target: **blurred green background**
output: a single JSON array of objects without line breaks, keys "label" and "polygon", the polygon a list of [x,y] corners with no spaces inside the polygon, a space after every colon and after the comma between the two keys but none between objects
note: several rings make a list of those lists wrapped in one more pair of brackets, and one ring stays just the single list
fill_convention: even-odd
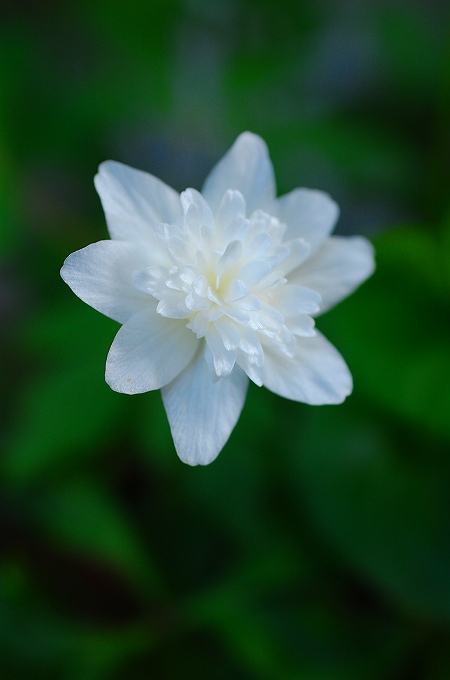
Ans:
[{"label": "blurred green background", "polygon": [[[0,677],[4,680],[123,680],[187,678],[230,680],[445,680],[450,677],[450,330],[450,53],[448,7],[439,1],[287,2],[280,0],[159,0],[30,2],[6,2],[0,27],[0,314],[2,327],[0,503]],[[200,186],[207,172],[246,128],[263,136],[269,146],[281,194],[299,185],[327,190],[342,206],[338,233],[364,233],[376,244],[378,269],[371,281],[317,323],[345,356],[355,378],[354,394],[340,407],[310,407],[284,400],[252,385],[239,423],[218,460],[206,468],[187,468],[175,455],[159,392],[130,397],[111,392],[104,382],[104,360],[118,326],[79,301],[58,277],[67,254],[107,235],[103,213],[92,182],[98,164],[109,157],[151,172],[178,189]]]}]

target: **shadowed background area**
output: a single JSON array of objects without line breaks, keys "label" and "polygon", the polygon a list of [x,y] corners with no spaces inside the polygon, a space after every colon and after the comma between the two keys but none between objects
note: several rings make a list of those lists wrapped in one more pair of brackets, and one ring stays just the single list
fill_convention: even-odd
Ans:
[{"label": "shadowed background area", "polygon": [[[8,2],[0,26],[0,313],[1,324],[0,593],[0,664],[2,680],[118,680],[184,678],[230,680],[446,680],[450,675],[450,416],[450,222],[449,187],[450,131],[450,53],[448,12],[441,2],[285,2],[278,0],[164,0],[113,1]],[[260,134],[269,145],[280,194],[300,185],[329,191],[342,208],[337,234],[363,233],[375,242],[378,271],[356,294],[319,320],[318,326],[344,355],[354,375],[355,393],[340,407],[310,407],[284,400],[252,385],[241,419],[218,460],[206,468],[188,468],[176,458],[159,392],[130,397],[113,393],[104,382],[104,360],[118,326],[79,301],[58,277],[61,264],[70,252],[107,237],[103,213],[92,183],[99,162],[111,158],[153,173],[179,190],[200,187],[204,177],[243,129]]]}]

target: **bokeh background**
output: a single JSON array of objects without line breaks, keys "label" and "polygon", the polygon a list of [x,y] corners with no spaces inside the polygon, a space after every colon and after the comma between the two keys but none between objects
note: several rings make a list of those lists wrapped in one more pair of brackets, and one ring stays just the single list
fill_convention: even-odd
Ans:
[{"label": "bokeh background", "polygon": [[[450,266],[450,79],[449,6],[434,0],[338,2],[264,0],[42,1],[5,2],[0,25],[0,274],[1,355],[0,564],[0,677],[4,680],[125,680],[185,678],[231,680],[445,680],[450,677],[450,354],[449,350]],[[342,206],[338,232],[367,234],[376,245],[378,269],[371,281],[317,323],[345,356],[354,375],[355,393],[340,407],[313,407],[292,403],[252,385],[242,417],[220,457],[207,468],[188,468],[177,459],[158,392],[132,397],[112,393],[104,382],[104,360],[118,326],[79,301],[61,281],[58,270],[68,253],[107,236],[104,218],[92,181],[98,164],[109,157],[153,173],[178,189],[197,187],[240,132],[248,129],[263,136],[271,149],[280,195],[299,185],[327,190]]]}]

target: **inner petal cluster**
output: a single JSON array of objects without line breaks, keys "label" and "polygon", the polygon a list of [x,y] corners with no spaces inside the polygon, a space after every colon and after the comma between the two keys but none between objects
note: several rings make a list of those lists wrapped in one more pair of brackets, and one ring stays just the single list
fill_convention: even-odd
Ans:
[{"label": "inner petal cluster", "polygon": [[294,357],[297,337],[314,335],[314,322],[311,316],[319,310],[320,295],[312,290],[288,283],[287,275],[309,256],[310,247],[302,238],[283,242],[286,226],[275,217],[259,209],[246,216],[245,200],[240,192],[231,190],[225,192],[217,212],[214,216],[202,195],[191,188],[182,193],[183,219],[179,224],[159,224],[156,229],[162,255],[158,259],[158,263],[134,273],[134,286],[158,300],[156,311],[166,318],[185,320],[186,325],[199,339],[204,337],[208,350],[206,356],[215,379],[229,375],[237,363],[257,385],[262,385],[264,378],[264,352],[268,349]]}]

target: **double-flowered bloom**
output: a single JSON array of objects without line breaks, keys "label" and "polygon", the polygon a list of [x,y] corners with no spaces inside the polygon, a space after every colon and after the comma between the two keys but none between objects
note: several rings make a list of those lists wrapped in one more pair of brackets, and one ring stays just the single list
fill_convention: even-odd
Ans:
[{"label": "double-flowered bloom", "polygon": [[191,188],[179,194],[155,177],[111,160],[102,164],[94,181],[104,208],[111,240],[95,243],[67,257],[61,272],[63,279],[83,301],[122,324],[107,356],[106,379],[111,388],[126,395],[160,389],[178,456],[191,465],[211,463],[226,443],[243,407],[249,379],[286,398],[310,404],[340,404],[353,389],[349,369],[338,351],[315,329],[314,318],[344,298],[372,273],[374,267],[373,248],[364,237],[329,237],[338,216],[338,207],[326,193],[299,188],[277,199],[272,165],[264,141],[251,133],[243,133],[209,175],[200,193]]}]

